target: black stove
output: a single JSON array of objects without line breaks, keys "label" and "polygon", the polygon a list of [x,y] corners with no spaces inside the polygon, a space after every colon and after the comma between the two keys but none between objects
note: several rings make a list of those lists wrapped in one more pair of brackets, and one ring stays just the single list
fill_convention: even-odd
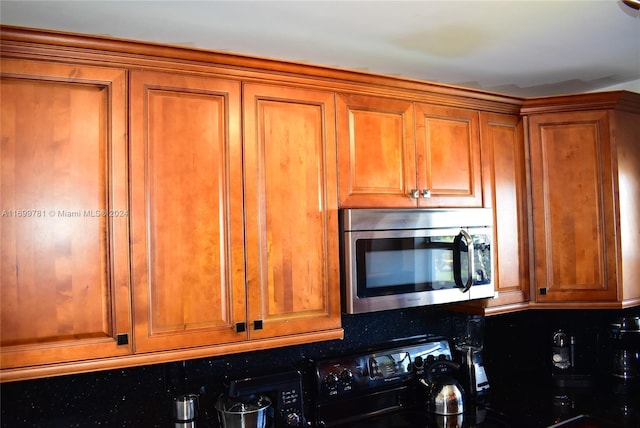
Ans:
[{"label": "black stove", "polygon": [[454,359],[449,341],[442,337],[425,336],[397,342],[351,355],[312,361],[313,379],[305,385],[308,397],[308,419],[313,428],[424,428],[440,427],[455,428],[475,427],[480,428],[507,428],[516,426],[500,413],[493,411],[477,400],[466,400],[465,412],[457,415],[437,415],[428,411],[427,400],[427,389],[418,381],[425,377],[425,369],[436,367],[442,375],[456,376],[455,368],[445,364],[432,364],[438,361]]}]

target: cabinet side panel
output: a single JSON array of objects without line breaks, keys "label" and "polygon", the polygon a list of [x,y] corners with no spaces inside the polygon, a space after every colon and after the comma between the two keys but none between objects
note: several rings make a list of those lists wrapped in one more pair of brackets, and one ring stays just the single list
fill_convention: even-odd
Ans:
[{"label": "cabinet side panel", "polygon": [[617,148],[619,205],[621,251],[622,263],[622,283],[624,300],[640,300],[640,251],[638,251],[638,242],[640,242],[640,115],[626,112],[617,112],[615,118],[615,128],[611,131],[615,136],[615,143]]}]

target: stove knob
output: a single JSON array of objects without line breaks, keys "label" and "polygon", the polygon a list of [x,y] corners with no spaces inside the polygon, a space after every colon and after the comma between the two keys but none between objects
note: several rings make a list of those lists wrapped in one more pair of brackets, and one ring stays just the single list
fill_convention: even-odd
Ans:
[{"label": "stove knob", "polygon": [[335,373],[331,373],[325,377],[325,384],[328,389],[332,390],[336,388],[338,383],[338,375]]},{"label": "stove knob", "polygon": [[414,361],[414,365],[416,369],[419,369],[423,367],[424,365],[424,361],[422,357],[421,356],[417,356]]},{"label": "stove knob", "polygon": [[348,384],[353,380],[354,376],[350,369],[344,369],[340,374],[340,379],[343,383]]},{"label": "stove knob", "polygon": [[287,426],[295,427],[300,426],[301,420],[301,418],[299,414],[295,412],[293,412],[288,414],[286,418],[286,422]]}]

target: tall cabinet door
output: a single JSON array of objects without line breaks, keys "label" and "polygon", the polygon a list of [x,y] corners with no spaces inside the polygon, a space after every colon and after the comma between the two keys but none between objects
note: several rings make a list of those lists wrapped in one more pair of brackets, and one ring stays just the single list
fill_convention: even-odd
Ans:
[{"label": "tall cabinet door", "polygon": [[244,84],[244,106],[246,239],[249,335],[251,339],[329,330],[340,327],[338,239],[335,123],[334,93],[329,92],[256,84]]},{"label": "tall cabinet door", "polygon": [[482,150],[485,204],[493,208],[494,222],[494,282],[499,298],[488,300],[487,306],[514,305],[521,304],[525,307],[529,300],[529,248],[527,210],[526,160],[522,121],[520,117],[515,115],[495,114],[481,112],[480,117],[480,130]]},{"label": "tall cabinet door", "polygon": [[361,95],[352,95],[340,94],[337,99],[337,120],[339,187],[340,207],[417,207],[417,199],[410,197],[412,189],[416,189],[416,176],[413,102],[407,101]]},{"label": "tall cabinet door", "polygon": [[245,321],[242,190],[242,159],[240,133],[240,83],[205,77],[134,71],[131,75],[131,146],[130,153],[131,175],[132,266],[135,326],[135,352],[174,349],[246,340],[246,333],[236,333],[235,324]]},{"label": "tall cabinet door", "polygon": [[130,330],[128,258],[128,208],[126,162],[126,74],[124,70],[23,60],[2,59],[1,102],[0,239],[1,265],[0,270],[1,364],[4,369],[130,354]]},{"label": "tall cabinet door", "polygon": [[537,302],[612,301],[617,300],[616,252],[612,250],[616,247],[612,160],[608,115],[607,111],[587,111],[532,115],[529,120],[531,153],[532,207],[533,215],[536,298]]},{"label": "tall cabinet door", "polygon": [[478,111],[425,104],[416,104],[416,130],[418,185],[419,192],[428,191],[430,196],[419,198],[419,206],[428,207],[483,207],[481,172],[480,147],[478,128]]}]

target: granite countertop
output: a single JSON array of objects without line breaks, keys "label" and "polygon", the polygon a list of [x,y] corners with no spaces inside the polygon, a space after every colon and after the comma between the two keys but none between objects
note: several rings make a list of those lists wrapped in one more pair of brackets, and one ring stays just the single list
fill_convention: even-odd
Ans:
[{"label": "granite countertop", "polygon": [[[579,415],[589,415],[606,422],[596,425],[575,425],[602,428],[640,428],[640,386],[633,388],[626,388],[608,378],[600,379],[578,387],[559,387],[553,383],[549,377],[533,376],[527,380],[518,375],[513,382],[492,382],[490,393],[486,399],[487,407],[508,417],[513,428],[544,428]],[[172,399],[168,393],[161,393],[156,395],[134,394],[123,396],[109,407],[99,406],[95,403],[78,406],[73,413],[61,412],[54,416],[50,414],[20,421],[20,426],[46,428],[98,427],[182,427],[173,423],[170,412]],[[200,391],[200,417],[195,425],[200,428],[219,428],[214,403],[219,391]]]},{"label": "granite countertop", "polygon": [[501,386],[497,385],[493,386],[489,399],[489,407],[505,414],[518,423],[518,428],[545,428],[580,415],[589,415],[602,422],[594,426],[605,428],[613,427],[624,428],[640,428],[640,387],[630,388],[606,379],[594,379],[578,386],[559,386],[551,381],[532,381],[523,383],[516,387]]}]

